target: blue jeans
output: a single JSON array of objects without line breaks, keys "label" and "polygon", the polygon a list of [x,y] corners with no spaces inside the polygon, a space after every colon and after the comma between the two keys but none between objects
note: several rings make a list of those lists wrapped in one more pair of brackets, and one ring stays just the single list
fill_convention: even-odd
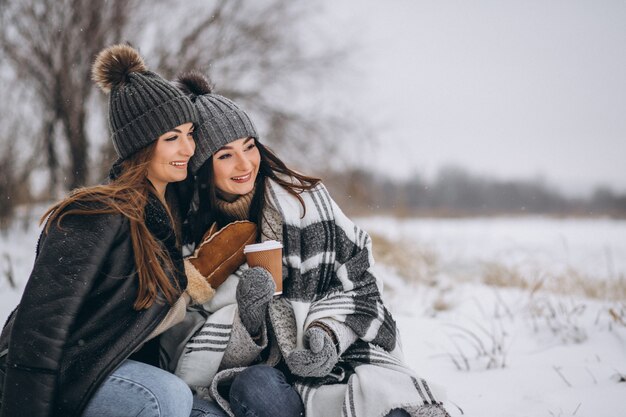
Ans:
[{"label": "blue jeans", "polygon": [[207,401],[198,397],[194,397],[192,409],[190,417],[228,417],[228,414],[219,407],[216,403]]},{"label": "blue jeans", "polygon": [[102,384],[91,399],[81,417],[210,417],[222,417],[226,415],[215,405],[198,399],[194,399],[191,391],[184,381],[171,373],[144,363],[126,359]]},{"label": "blue jeans", "polygon": [[299,395],[287,381],[285,375],[280,371],[272,367],[264,365],[256,365],[248,368],[239,374],[233,381],[229,393],[231,407],[236,417],[291,417],[304,415],[304,408]]}]

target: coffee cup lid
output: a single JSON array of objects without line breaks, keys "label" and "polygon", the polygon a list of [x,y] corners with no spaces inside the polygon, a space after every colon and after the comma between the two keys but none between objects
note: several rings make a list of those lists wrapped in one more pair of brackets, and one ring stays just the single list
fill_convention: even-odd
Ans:
[{"label": "coffee cup lid", "polygon": [[264,242],[256,244],[249,244],[244,247],[244,254],[261,251],[269,250],[278,249],[283,247],[282,243],[274,240],[269,240]]}]

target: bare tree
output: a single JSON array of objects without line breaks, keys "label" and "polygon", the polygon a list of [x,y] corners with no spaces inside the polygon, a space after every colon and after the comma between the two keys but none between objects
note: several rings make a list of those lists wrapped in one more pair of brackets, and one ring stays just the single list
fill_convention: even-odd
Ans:
[{"label": "bare tree", "polygon": [[[349,130],[352,126],[345,114],[306,110],[302,102],[315,95],[323,81],[332,77],[347,56],[346,46],[336,39],[326,43],[315,53],[310,46],[311,40],[323,36],[310,26],[308,18],[320,13],[319,5],[289,0],[267,0],[250,2],[242,0],[214,0],[210,1],[185,1],[184,27],[176,27],[161,35],[168,38],[168,43],[158,43],[153,49],[159,72],[170,78],[185,70],[197,69],[207,73],[215,84],[216,91],[242,104],[247,111],[252,113],[256,123],[262,125],[265,136],[261,139],[275,146],[280,146],[280,154],[310,168],[328,160],[339,132]],[[167,16],[163,9],[170,7],[170,3],[161,3],[162,9],[152,8],[153,15]]]},{"label": "bare tree", "polygon": [[0,46],[4,55],[16,69],[22,82],[34,91],[42,110],[41,114],[32,116],[41,118],[42,124],[41,139],[35,148],[45,156],[50,175],[51,189],[56,189],[60,165],[55,138],[60,137],[66,144],[69,154],[69,161],[66,173],[67,180],[66,187],[71,189],[85,184],[88,178],[88,141],[86,128],[87,105],[89,96],[93,90],[90,78],[90,69],[94,55],[106,45],[121,38],[134,2],[127,0],[22,0],[3,2],[0,17]]},{"label": "bare tree", "polygon": [[[3,96],[0,102],[0,116],[3,120],[0,124],[0,232],[6,232],[13,222],[16,206],[31,201],[30,178],[34,161],[29,151],[31,138],[29,135],[32,124],[24,117],[19,117],[26,106],[20,106],[28,97],[23,95],[22,89],[7,89],[15,79],[15,74],[9,71],[1,71],[0,76],[0,83]],[[0,49],[0,63],[5,58]]]},{"label": "bare tree", "polygon": [[[186,69],[198,69],[207,72],[217,85],[217,91],[242,103],[274,144],[281,144],[281,155],[290,153],[289,148],[297,148],[302,161],[319,161],[333,144],[329,131],[346,125],[340,117],[324,116],[320,113],[304,115],[296,103],[316,90],[316,80],[329,71],[343,55],[335,46],[324,47],[321,53],[311,54],[303,43],[301,25],[316,6],[289,0],[269,0],[250,2],[239,0],[186,1],[178,0],[159,0],[143,3],[133,0],[0,0],[0,50],[16,72],[22,84],[33,91],[41,111],[34,115],[41,122],[34,154],[44,158],[53,190],[59,182],[59,173],[63,170],[68,180],[64,185],[70,189],[87,183],[89,178],[88,147],[96,140],[87,128],[87,116],[101,118],[106,112],[90,106],[105,100],[90,100],[90,94],[96,90],[90,80],[90,67],[97,52],[110,43],[128,41],[140,48],[150,67],[169,78]],[[99,170],[111,164],[114,155],[109,144],[99,151]],[[310,145],[324,143],[324,147]]]}]

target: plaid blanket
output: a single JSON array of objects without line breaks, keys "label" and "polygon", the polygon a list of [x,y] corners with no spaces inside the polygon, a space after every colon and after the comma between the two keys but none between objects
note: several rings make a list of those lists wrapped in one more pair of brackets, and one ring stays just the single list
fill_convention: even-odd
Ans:
[{"label": "plaid blanket", "polygon": [[[201,306],[190,307],[186,319],[182,325],[176,326],[162,335],[161,340],[161,346],[162,356],[164,351],[175,358],[176,367],[171,370],[171,365],[166,366],[189,385],[196,388],[209,386],[213,378],[218,371],[224,355],[231,340],[237,307],[235,293],[239,277],[234,273],[217,289],[213,298]],[[181,342],[184,342],[184,349],[178,353],[178,358],[174,353]],[[167,348],[168,344],[174,346]]]},{"label": "plaid blanket", "polygon": [[[298,200],[273,181],[268,180],[269,200],[280,214],[283,225],[283,245],[285,270],[283,295],[292,304],[300,330],[305,327],[313,320],[333,312],[363,340],[371,342],[391,352],[396,345],[396,324],[381,300],[382,283],[372,272],[373,261],[370,236],[349,220],[331,198],[325,187],[321,184],[311,191],[300,194],[306,206],[306,213]],[[297,342],[300,347],[303,335],[299,332]],[[311,309],[311,303],[322,300]]]},{"label": "plaid blanket", "polygon": [[335,415],[348,417],[381,416],[398,407],[405,409],[413,416],[447,416],[436,390],[404,365],[395,322],[382,301],[382,282],[374,275],[370,236],[344,215],[322,184],[300,195],[305,204],[305,212],[297,198],[268,178],[267,185],[268,210],[276,210],[282,222],[283,264],[283,298],[272,302],[270,308],[271,327],[283,357],[287,357],[292,350],[303,347],[303,334],[310,324],[320,319],[340,323],[356,334],[359,340],[355,343],[349,342],[350,347],[342,353],[338,365],[327,378],[303,378],[295,384],[305,404],[307,417]]}]

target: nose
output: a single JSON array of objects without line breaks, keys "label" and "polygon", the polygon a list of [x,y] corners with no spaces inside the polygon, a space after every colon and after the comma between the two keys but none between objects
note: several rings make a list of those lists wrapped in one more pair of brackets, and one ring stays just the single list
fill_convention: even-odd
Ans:
[{"label": "nose", "polygon": [[181,153],[186,156],[190,157],[194,155],[196,144],[195,146],[195,141],[191,138],[184,138],[183,143],[181,147]]},{"label": "nose", "polygon": [[244,155],[238,152],[237,157],[237,162],[236,166],[239,170],[243,171],[247,171],[251,168],[251,163],[249,159]]}]

